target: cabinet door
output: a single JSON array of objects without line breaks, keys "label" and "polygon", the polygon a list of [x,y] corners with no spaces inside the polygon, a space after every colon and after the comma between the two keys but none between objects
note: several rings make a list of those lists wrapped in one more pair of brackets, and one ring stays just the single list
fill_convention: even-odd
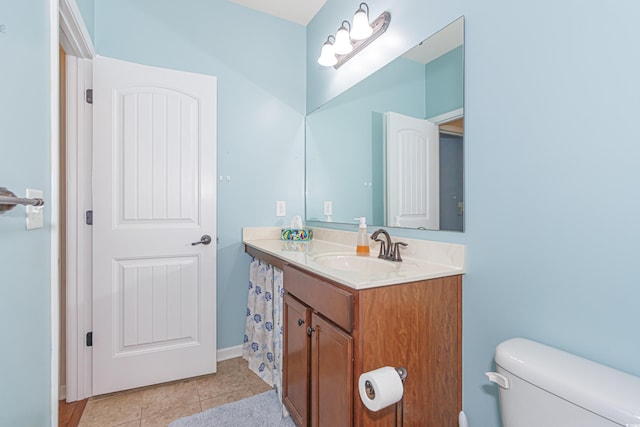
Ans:
[{"label": "cabinet door", "polygon": [[311,337],[311,427],[352,427],[353,420],[353,338],[347,334],[321,316],[313,313],[312,318],[313,331]]},{"label": "cabinet door", "polygon": [[309,371],[310,343],[307,329],[311,324],[311,313],[310,309],[288,294],[285,293],[283,319],[284,324],[283,363],[283,401],[297,425],[303,427],[308,426],[309,406]]}]

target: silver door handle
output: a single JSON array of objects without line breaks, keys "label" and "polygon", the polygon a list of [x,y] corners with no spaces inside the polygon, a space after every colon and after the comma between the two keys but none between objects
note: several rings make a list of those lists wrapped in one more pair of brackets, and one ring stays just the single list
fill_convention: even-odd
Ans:
[{"label": "silver door handle", "polygon": [[209,245],[212,241],[212,240],[211,236],[207,235],[203,235],[200,240],[201,241],[191,243],[192,246],[199,245],[197,244]]}]

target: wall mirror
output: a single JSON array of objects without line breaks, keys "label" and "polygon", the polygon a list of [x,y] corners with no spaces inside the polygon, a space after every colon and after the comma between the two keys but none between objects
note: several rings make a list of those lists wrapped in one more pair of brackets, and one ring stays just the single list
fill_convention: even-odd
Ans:
[{"label": "wall mirror", "polygon": [[464,113],[464,18],[461,17],[373,74],[309,114],[306,119],[306,221],[356,224],[355,217],[367,216],[367,225],[453,231],[463,231],[464,221],[463,165]]}]

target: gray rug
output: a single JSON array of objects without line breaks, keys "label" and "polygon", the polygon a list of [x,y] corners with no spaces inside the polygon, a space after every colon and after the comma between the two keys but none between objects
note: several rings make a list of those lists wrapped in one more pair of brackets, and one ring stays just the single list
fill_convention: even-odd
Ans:
[{"label": "gray rug", "polygon": [[271,390],[239,401],[222,405],[194,415],[178,419],[169,424],[169,427],[296,427],[290,417],[282,418],[282,414],[281,405],[275,391]]}]

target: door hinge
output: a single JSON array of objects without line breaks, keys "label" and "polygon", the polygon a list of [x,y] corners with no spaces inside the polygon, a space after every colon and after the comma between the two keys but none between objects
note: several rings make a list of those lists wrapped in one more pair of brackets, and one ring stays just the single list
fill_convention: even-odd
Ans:
[{"label": "door hinge", "polygon": [[86,335],[86,346],[88,347],[92,347],[93,342],[92,337],[92,332],[88,332]]},{"label": "door hinge", "polygon": [[93,211],[91,210],[89,210],[85,212],[85,221],[86,225],[93,225]]},{"label": "door hinge", "polygon": [[86,92],[86,102],[90,104],[94,103],[93,102],[93,90],[91,89],[87,89]]}]

